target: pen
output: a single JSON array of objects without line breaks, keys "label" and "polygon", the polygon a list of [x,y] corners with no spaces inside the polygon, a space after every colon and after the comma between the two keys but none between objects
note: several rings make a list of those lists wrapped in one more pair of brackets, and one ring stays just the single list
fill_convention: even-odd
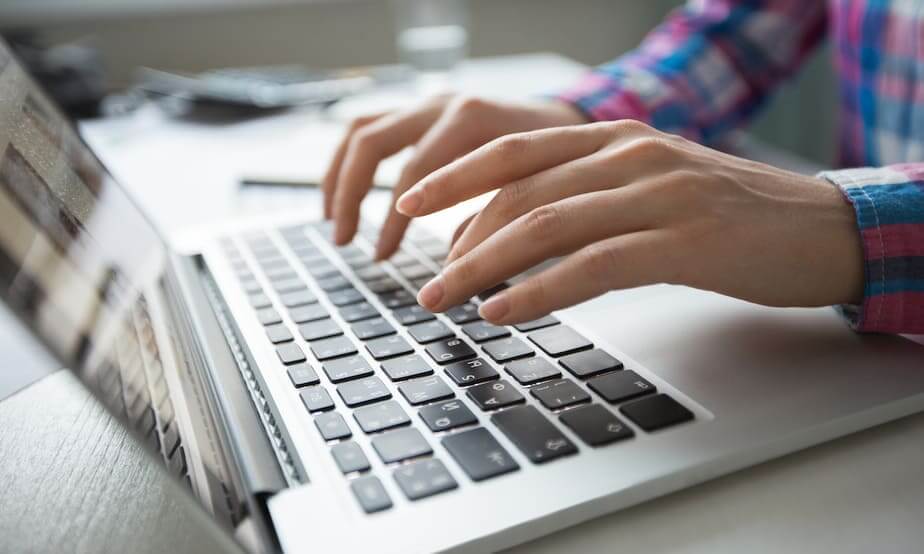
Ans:
[{"label": "pen", "polygon": [[[320,184],[315,181],[291,179],[282,179],[255,177],[244,177],[239,180],[240,187],[276,187],[299,188],[320,188]],[[391,186],[378,183],[374,183],[371,188],[378,189],[391,189]]]}]

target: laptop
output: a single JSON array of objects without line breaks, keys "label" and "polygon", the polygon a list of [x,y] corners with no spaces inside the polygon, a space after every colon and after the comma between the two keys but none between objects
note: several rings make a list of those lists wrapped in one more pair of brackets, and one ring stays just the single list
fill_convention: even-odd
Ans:
[{"label": "laptop", "polygon": [[368,221],[353,244],[335,248],[325,221],[297,220],[223,230],[191,254],[172,251],[144,213],[110,175],[5,47],[0,43],[0,294],[4,307],[129,428],[160,465],[248,550],[267,552],[365,552],[396,553],[497,550],[794,451],[922,410],[924,406],[924,347],[899,336],[855,335],[832,309],[781,309],[761,307],[711,293],[664,285],[619,292],[519,325],[499,328],[478,319],[477,306],[492,290],[442,314],[432,314],[415,304],[415,291],[439,270],[448,245],[436,237],[414,229],[396,256],[378,265],[370,257],[377,231]]}]

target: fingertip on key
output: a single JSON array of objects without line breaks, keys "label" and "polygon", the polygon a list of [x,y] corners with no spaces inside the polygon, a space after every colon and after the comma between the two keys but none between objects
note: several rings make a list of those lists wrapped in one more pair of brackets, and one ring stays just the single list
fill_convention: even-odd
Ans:
[{"label": "fingertip on key", "polygon": [[423,196],[418,190],[412,189],[404,193],[398,200],[396,204],[396,210],[407,216],[412,216],[416,214],[420,208],[423,202]]},{"label": "fingertip on key", "polygon": [[442,278],[438,275],[437,277],[428,282],[419,292],[417,296],[418,303],[427,308],[431,309],[439,304],[444,295],[444,287]]}]

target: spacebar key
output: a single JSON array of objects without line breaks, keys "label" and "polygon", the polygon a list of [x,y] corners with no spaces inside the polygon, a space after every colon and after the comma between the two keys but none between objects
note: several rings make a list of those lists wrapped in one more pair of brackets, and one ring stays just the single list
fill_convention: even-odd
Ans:
[{"label": "spacebar key", "polygon": [[533,406],[521,406],[498,412],[491,417],[491,421],[534,463],[543,463],[564,456],[576,453],[578,448],[566,437]]}]

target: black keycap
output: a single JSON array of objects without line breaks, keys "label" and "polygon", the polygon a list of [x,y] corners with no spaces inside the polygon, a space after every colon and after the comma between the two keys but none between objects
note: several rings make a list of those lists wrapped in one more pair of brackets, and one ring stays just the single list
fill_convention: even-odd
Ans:
[{"label": "black keycap", "polygon": [[313,303],[317,302],[317,299],[313,293],[306,289],[282,294],[280,298],[283,304],[287,307],[294,307]]},{"label": "black keycap", "polygon": [[304,323],[329,317],[329,314],[323,306],[319,304],[309,304],[311,305],[300,306],[289,310],[290,317],[297,323]]},{"label": "black keycap", "polygon": [[406,428],[387,432],[372,439],[373,447],[384,463],[397,462],[431,453],[432,450],[420,432],[413,428]]},{"label": "black keycap", "polygon": [[352,286],[351,282],[342,275],[334,275],[317,281],[320,288],[326,292],[331,292],[347,288]]},{"label": "black keycap", "polygon": [[422,278],[431,278],[435,276],[434,272],[427,267],[421,264],[411,264],[413,265],[404,266],[399,268],[399,272],[406,278],[410,280]]},{"label": "black keycap", "polygon": [[400,426],[410,423],[410,419],[397,401],[391,400],[387,401],[378,403],[372,405],[359,408],[354,411],[353,415],[362,430],[366,433],[373,433]]},{"label": "black keycap", "polygon": [[668,395],[662,393],[653,396],[628,403],[619,408],[622,413],[644,430],[650,432],[694,419],[693,413]]},{"label": "black keycap", "polygon": [[499,340],[483,344],[482,348],[495,362],[502,363],[507,361],[534,355],[534,350],[519,338],[513,337]]},{"label": "black keycap", "polygon": [[277,293],[286,293],[296,291],[304,290],[307,288],[301,278],[297,277],[291,277],[273,280],[272,285],[274,289]]},{"label": "black keycap", "polygon": [[356,270],[355,273],[358,278],[364,281],[372,281],[382,279],[388,277],[388,273],[379,265],[370,265]]},{"label": "black keycap", "polygon": [[257,311],[257,316],[259,320],[262,325],[272,325],[277,324],[282,322],[282,319],[276,310],[271,307],[269,308],[265,308]]},{"label": "black keycap", "polygon": [[432,374],[433,370],[427,361],[417,354],[415,354],[394,359],[382,363],[381,366],[383,370],[393,382],[422,376]]},{"label": "black keycap", "polygon": [[537,319],[514,325],[516,329],[522,332],[528,332],[559,324],[560,322],[557,318],[551,315],[548,315]]},{"label": "black keycap", "polygon": [[478,306],[471,303],[465,303],[449,309],[445,313],[453,323],[462,324],[476,321],[481,319],[478,313]]},{"label": "black keycap", "polygon": [[370,304],[366,301],[340,307],[340,313],[344,320],[350,323],[366,319],[376,318],[380,316],[379,312]]},{"label": "black keycap", "polygon": [[271,342],[275,344],[292,341],[294,338],[286,326],[280,323],[281,324],[270,325],[265,327],[266,334]]},{"label": "black keycap", "polygon": [[350,340],[345,337],[341,336],[317,341],[311,344],[310,348],[314,356],[320,361],[326,360],[342,356],[353,354],[357,352],[356,348]]},{"label": "black keycap", "polygon": [[319,379],[314,370],[306,363],[302,363],[290,366],[286,369],[290,379],[295,387],[301,387],[311,385],[319,384]]},{"label": "black keycap", "polygon": [[363,301],[366,299],[361,292],[354,288],[347,288],[329,293],[328,297],[332,304],[339,307]]},{"label": "black keycap", "polygon": [[300,397],[307,410],[312,413],[331,409],[334,405],[332,400],[326,390],[320,386],[313,386],[300,389]]},{"label": "black keycap", "polygon": [[416,297],[404,288],[380,295],[380,301],[389,309],[395,309],[416,304]]},{"label": "black keycap", "polygon": [[478,407],[484,411],[493,410],[508,406],[525,402],[525,399],[514,386],[503,380],[480,384],[472,387],[467,390],[468,397],[475,402]]},{"label": "black keycap", "polygon": [[394,471],[394,479],[409,500],[416,500],[457,488],[458,485],[440,460],[436,459],[427,459],[403,465]]},{"label": "black keycap", "polygon": [[582,350],[592,348],[593,344],[571,328],[565,325],[559,325],[536,331],[528,335],[528,338],[549,355],[555,357],[561,356]]},{"label": "black keycap", "polygon": [[442,322],[438,320],[430,321],[409,326],[408,331],[417,343],[423,344],[437,340],[450,338],[454,336],[453,332]]},{"label": "black keycap", "polygon": [[510,287],[507,283],[500,283],[492,287],[483,291],[477,295],[480,300],[485,301],[495,294],[502,291]]},{"label": "black keycap", "polygon": [[405,325],[405,326],[435,319],[435,315],[421,306],[416,304],[394,310],[393,314],[400,324]]},{"label": "black keycap", "polygon": [[473,481],[480,481],[518,470],[518,464],[490,433],[487,429],[477,428],[471,430],[452,434],[442,439],[442,444]]},{"label": "black keycap", "polygon": [[380,317],[372,319],[356,322],[351,327],[354,334],[361,340],[367,340],[389,335],[395,334],[395,330],[390,323]]},{"label": "black keycap", "polygon": [[388,261],[394,265],[394,266],[399,267],[417,263],[417,259],[404,251],[399,251],[392,256]]},{"label": "black keycap", "polygon": [[319,320],[299,325],[298,329],[303,338],[308,341],[313,341],[337,336],[343,334],[338,324],[329,318]]},{"label": "black keycap", "polygon": [[346,441],[336,444],[331,447],[331,453],[339,469],[345,474],[353,472],[360,472],[370,469],[370,465],[359,444],[353,441]]},{"label": "black keycap", "polygon": [[387,493],[378,478],[372,475],[370,475],[350,481],[350,486],[360,505],[366,513],[373,513],[391,508],[392,503]]},{"label": "black keycap", "polygon": [[588,386],[607,401],[611,403],[617,403],[656,392],[656,387],[631,370],[623,370],[595,377],[587,381]]},{"label": "black keycap", "polygon": [[446,366],[444,370],[457,385],[464,386],[473,385],[496,379],[500,376],[492,366],[480,357],[475,359],[458,362]]},{"label": "black keycap", "polygon": [[430,344],[425,347],[426,352],[440,365],[476,357],[476,353],[469,345],[462,340],[457,338],[438,341]]},{"label": "black keycap", "polygon": [[607,409],[600,405],[595,404],[588,406],[584,406],[569,410],[560,415],[560,420],[576,434],[583,441],[591,446],[600,446],[632,437],[635,433]]},{"label": "black keycap", "polygon": [[260,293],[249,295],[249,301],[252,307],[256,309],[261,309],[270,307],[272,304],[269,298],[266,294]]},{"label": "black keycap", "polygon": [[376,360],[381,360],[392,357],[408,354],[413,352],[413,348],[401,337],[397,335],[391,335],[370,340],[365,343],[365,347]]},{"label": "black keycap", "polygon": [[562,366],[575,376],[581,378],[586,378],[612,370],[618,370],[623,368],[622,362],[609,354],[599,349],[593,349],[580,352],[563,357],[558,361]]},{"label": "black keycap", "polygon": [[372,376],[340,384],[337,388],[338,393],[348,407],[354,407],[390,398],[391,394],[380,379],[378,377]]},{"label": "black keycap", "polygon": [[328,361],[322,365],[322,369],[330,380],[335,383],[368,376],[373,374],[373,370],[365,359],[359,356],[350,356]]},{"label": "black keycap", "polygon": [[454,396],[453,392],[440,377],[435,375],[427,377],[410,380],[402,383],[398,386],[400,392],[411,405],[418,405],[444,399]]},{"label": "black keycap", "polygon": [[531,388],[530,392],[542,405],[551,410],[555,410],[571,406],[578,404],[590,402],[590,395],[572,381],[567,379],[558,379],[550,382],[543,383]]},{"label": "black keycap", "polygon": [[300,347],[294,343],[286,343],[279,345],[276,349],[277,355],[282,363],[287,365],[306,361],[306,357]]},{"label": "black keycap", "polygon": [[542,463],[577,452],[576,446],[533,406],[522,406],[509,409],[492,415],[491,420],[520,450],[525,456],[535,463]]},{"label": "black keycap", "polygon": [[518,381],[521,385],[529,385],[543,381],[560,377],[561,373],[559,369],[550,362],[543,358],[532,358],[528,359],[513,361],[505,365],[505,370]]},{"label": "black keycap", "polygon": [[511,332],[508,328],[501,326],[497,326],[484,321],[476,321],[462,326],[462,331],[476,342],[482,342],[511,336]]},{"label": "black keycap", "polygon": [[[334,266],[322,258],[322,263],[314,264],[315,263],[310,264],[306,263],[305,266],[308,272],[316,279],[320,279],[340,274],[340,271]],[[302,261],[305,262],[304,258]]]},{"label": "black keycap", "polygon": [[454,399],[429,405],[420,409],[418,413],[427,426],[434,432],[443,431],[477,423],[477,417],[460,400]]},{"label": "black keycap", "polygon": [[375,281],[366,283],[367,287],[375,294],[380,295],[402,289],[402,285],[390,277],[388,278],[382,279]]},{"label": "black keycap", "polygon": [[322,436],[326,440],[336,440],[350,437],[352,433],[343,417],[338,412],[327,412],[314,417],[315,424]]}]

